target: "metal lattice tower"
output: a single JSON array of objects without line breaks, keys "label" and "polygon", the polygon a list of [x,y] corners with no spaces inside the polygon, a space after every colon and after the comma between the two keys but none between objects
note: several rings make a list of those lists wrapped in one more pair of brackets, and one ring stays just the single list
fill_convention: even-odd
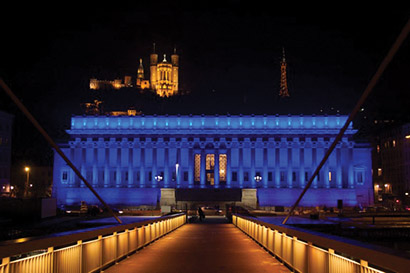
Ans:
[{"label": "metal lattice tower", "polygon": [[287,79],[286,71],[287,65],[285,57],[285,52],[284,47],[282,53],[283,53],[281,63],[281,72],[280,89],[279,96],[282,98],[287,97],[291,96],[290,95],[288,90]]}]

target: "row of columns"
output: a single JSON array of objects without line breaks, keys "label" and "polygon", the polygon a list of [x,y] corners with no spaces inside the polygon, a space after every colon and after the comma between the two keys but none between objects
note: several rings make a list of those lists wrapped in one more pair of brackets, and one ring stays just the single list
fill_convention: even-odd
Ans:
[{"label": "row of columns", "polygon": [[[195,154],[201,154],[199,187],[206,187],[206,154],[214,154],[215,159],[214,174],[214,188],[220,187],[219,166],[219,154],[226,154],[227,161],[226,174],[226,187],[237,187],[241,188],[248,187],[286,187],[290,188],[303,187],[324,155],[327,148],[323,147],[310,147],[312,156],[311,162],[305,162],[305,148],[301,147],[278,146],[270,147],[266,145],[262,148],[262,158],[258,160],[263,162],[262,167],[256,167],[256,147],[250,147],[250,166],[244,166],[244,148],[231,146],[220,149],[193,148],[182,144],[175,147],[165,147],[163,153],[160,157],[163,163],[159,164],[157,147],[144,147],[134,148],[126,147],[104,148],[73,146],[70,150],[70,155],[85,177],[95,186],[112,187],[187,187],[191,188],[195,186],[194,176],[195,170]],[[312,187],[318,187],[331,188],[330,182],[337,184],[331,186],[341,188],[346,185],[341,179],[346,178],[348,188],[354,188],[353,169],[353,146],[346,147],[338,146],[332,154],[335,158],[333,164],[327,162],[323,167],[320,182],[315,178]],[[232,149],[238,149],[238,166],[232,166]],[[98,173],[102,166],[104,171],[104,181],[99,181]],[[152,164],[146,165],[147,152],[148,148],[152,158]],[[269,154],[274,154],[274,166],[268,166]],[[257,172],[262,176],[261,182],[256,182],[254,178]],[[281,152],[286,158],[286,164],[281,167]],[[293,166],[294,156],[299,156],[298,166]],[[111,181],[110,171],[116,171],[115,181]],[[110,161],[114,154],[116,159],[114,167]],[[158,181],[155,177],[163,173],[162,181]],[[134,177],[135,171],[139,171],[139,181]],[[151,180],[147,181],[146,174],[151,171]],[[232,172],[236,172],[237,181],[233,181]],[[342,155],[342,149],[347,149],[347,157]],[[70,179],[70,183],[75,185],[73,173]],[[184,172],[188,173],[188,178],[185,182]],[[272,181],[268,181],[269,172],[271,172]],[[342,165],[348,166],[343,174]],[[172,174],[175,170],[175,181],[173,181]],[[125,158],[122,153],[129,153]],[[123,158],[129,159],[124,164]],[[87,173],[91,173],[91,177],[87,177]],[[96,149],[103,149],[103,152],[99,151]],[[244,175],[248,176],[247,182]]]}]

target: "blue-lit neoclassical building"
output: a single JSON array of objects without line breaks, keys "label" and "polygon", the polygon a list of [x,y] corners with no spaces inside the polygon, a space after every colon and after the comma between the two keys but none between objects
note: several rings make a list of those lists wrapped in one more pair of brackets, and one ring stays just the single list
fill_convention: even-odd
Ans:
[{"label": "blue-lit neoclassical building", "polygon": [[[302,116],[263,115],[209,116],[181,115],[143,116],[74,116],[71,120],[71,129],[67,131],[71,138],[69,142],[60,146],[96,190],[107,202],[116,205],[138,206],[143,205],[175,205],[178,201],[203,202],[207,200],[233,201],[250,206],[291,206],[300,193],[341,127],[346,122],[347,116]],[[335,207],[340,199],[348,206],[373,204],[370,146],[353,142],[352,136],[356,132],[350,125],[344,136],[302,200],[301,206],[325,206]],[[83,200],[93,203],[97,201],[65,162],[56,153],[54,165],[54,195],[60,204],[77,204]]]}]

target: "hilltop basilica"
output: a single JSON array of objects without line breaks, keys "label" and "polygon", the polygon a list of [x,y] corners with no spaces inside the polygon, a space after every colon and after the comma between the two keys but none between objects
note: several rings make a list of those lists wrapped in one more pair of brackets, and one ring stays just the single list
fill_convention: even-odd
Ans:
[{"label": "hilltop basilica", "polygon": [[135,87],[141,90],[151,90],[161,97],[170,97],[179,94],[179,55],[176,54],[176,50],[175,47],[170,62],[169,62],[165,53],[161,62],[159,61],[159,57],[155,50],[155,45],[154,43],[153,52],[150,56],[150,80],[145,79],[145,74],[142,59],[139,60],[139,65],[135,82],[134,83],[131,76],[125,76],[124,80],[120,79],[108,80],[99,80],[95,78],[90,78],[90,89],[94,90],[105,89],[118,89],[126,87]]}]

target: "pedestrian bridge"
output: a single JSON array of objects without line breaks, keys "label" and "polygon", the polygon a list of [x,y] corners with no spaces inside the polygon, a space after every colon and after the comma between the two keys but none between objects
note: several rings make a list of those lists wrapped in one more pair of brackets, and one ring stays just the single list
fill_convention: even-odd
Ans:
[{"label": "pedestrian bridge", "polygon": [[[146,273],[153,272],[233,272],[237,273],[246,272],[331,272],[350,273],[409,272],[410,260],[405,257],[395,255],[386,250],[339,238],[311,232],[287,226],[270,224],[251,217],[233,215],[231,224],[223,217],[209,216],[202,222],[186,224],[186,217],[183,213],[125,225],[118,225],[42,238],[28,238],[5,242],[0,245],[0,256],[2,260],[0,267],[0,273],[73,272],[142,272]],[[27,252],[37,253],[31,256],[19,255]]]}]

